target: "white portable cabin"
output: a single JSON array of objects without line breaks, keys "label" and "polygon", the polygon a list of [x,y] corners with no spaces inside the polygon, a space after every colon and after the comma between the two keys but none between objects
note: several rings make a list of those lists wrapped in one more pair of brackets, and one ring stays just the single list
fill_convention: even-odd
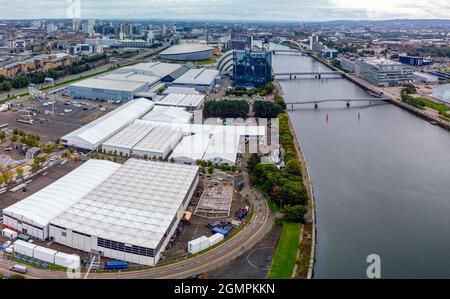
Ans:
[{"label": "white portable cabin", "polygon": [[61,252],[59,252],[55,254],[55,264],[64,267],[74,269],[78,269],[80,266],[80,258],[78,255],[74,255],[68,254]]},{"label": "white portable cabin", "polygon": [[17,232],[14,231],[10,229],[6,228],[5,227],[2,231],[2,236],[3,236],[9,239],[13,240],[17,238]]},{"label": "white portable cabin", "polygon": [[22,240],[18,240],[14,242],[14,252],[17,253],[31,257],[35,256],[34,255],[34,250],[37,246],[31,243],[26,242]]},{"label": "white portable cabin", "polygon": [[210,246],[208,237],[203,236],[188,242],[188,251],[193,254],[194,254],[201,251],[206,249]]},{"label": "white portable cabin", "polygon": [[208,238],[209,239],[209,243],[211,243],[208,245],[212,246],[220,242],[224,239],[224,235],[219,233],[217,233],[213,235]]},{"label": "white portable cabin", "polygon": [[39,246],[38,246],[34,249],[34,253],[33,257],[39,260],[50,263],[54,264],[55,262],[55,256],[57,253],[57,251],[47,248]]}]

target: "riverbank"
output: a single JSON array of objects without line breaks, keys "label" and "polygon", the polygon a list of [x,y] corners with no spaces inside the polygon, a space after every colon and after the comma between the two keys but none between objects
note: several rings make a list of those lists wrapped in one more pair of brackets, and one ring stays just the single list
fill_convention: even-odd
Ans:
[{"label": "riverbank", "polygon": [[[308,192],[310,199],[308,208],[309,208],[308,214],[304,216],[311,225],[309,226],[305,226],[303,232],[306,236],[302,239],[309,237],[311,238],[311,246],[308,248],[304,248],[302,253],[302,246],[299,247],[299,257],[309,256],[308,272],[307,272],[306,278],[310,280],[313,276],[313,272],[315,257],[316,235],[316,216],[315,218],[316,209],[314,196],[313,187],[310,177],[309,170],[307,166],[306,160],[301,148],[298,137],[296,134],[289,116],[288,117],[288,122],[289,128],[291,132],[294,137],[294,143],[296,150],[298,159],[300,160],[302,169],[302,176],[304,184]],[[293,273],[296,278],[298,276],[296,275],[300,269],[296,268],[296,273]],[[307,252],[304,251],[309,251],[309,255]]]}]

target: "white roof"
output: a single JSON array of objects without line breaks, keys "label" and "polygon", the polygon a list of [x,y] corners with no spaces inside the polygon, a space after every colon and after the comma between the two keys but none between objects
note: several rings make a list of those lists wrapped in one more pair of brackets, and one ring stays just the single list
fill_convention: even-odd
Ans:
[{"label": "white roof", "polygon": [[169,106],[161,106],[157,105],[147,114],[141,119],[145,120],[165,122],[174,122],[189,123],[191,118],[191,113],[187,112],[182,108],[180,108]]},{"label": "white roof", "polygon": [[57,251],[52,249],[40,246],[36,246],[38,247],[35,247],[35,252],[38,251],[42,253],[54,255],[58,252]]},{"label": "white roof", "polygon": [[154,107],[154,103],[144,98],[139,98],[141,99],[132,100],[91,123],[61,138],[67,140],[67,144],[76,146],[81,148],[94,149],[117,132],[132,122],[147,113]]},{"label": "white roof", "polygon": [[162,78],[167,76],[184,66],[180,64],[175,64],[156,62],[150,63],[140,63],[132,66],[124,67],[114,71],[114,73],[127,73],[134,72],[140,74],[150,75],[155,76]]},{"label": "white roof", "polygon": [[215,49],[214,48],[210,46],[197,43],[186,43],[182,44],[174,45],[160,53],[160,55],[167,55],[182,54],[195,53],[197,52],[212,51]]},{"label": "white roof", "polygon": [[156,105],[174,106],[177,107],[196,107],[200,106],[203,102],[206,96],[202,95],[198,95],[176,94],[169,94],[163,98],[159,101],[155,102]]},{"label": "white roof", "polygon": [[163,153],[170,149],[171,145],[175,143],[181,139],[181,129],[177,128],[173,128],[166,126],[157,126],[155,128],[133,147],[133,150],[149,152]]},{"label": "white roof", "polygon": [[170,157],[176,160],[180,159],[184,161],[189,160],[193,162],[197,160],[202,160],[211,140],[211,139],[204,136],[200,134],[200,135],[185,136],[173,151]]},{"label": "white roof", "polygon": [[148,83],[123,80],[110,80],[99,78],[90,78],[68,85],[71,87],[78,87],[96,89],[110,90],[119,91],[124,91],[133,92],[139,89],[144,87]]},{"label": "white roof", "polygon": [[34,249],[38,246],[36,245],[19,239],[14,242],[14,245],[20,246],[31,249]]},{"label": "white roof", "polygon": [[143,83],[147,83],[151,86],[160,81],[161,79],[160,77],[156,76],[140,74],[137,74],[133,72],[129,72],[131,73],[118,74],[120,73],[112,73],[99,77],[98,79],[104,80],[117,81],[126,81]]},{"label": "white roof", "polygon": [[106,239],[149,248],[156,248],[164,236],[186,197],[197,175],[198,167],[176,164],[129,159],[120,169],[87,195],[79,202],[58,216],[51,223],[67,228]]},{"label": "white roof", "polygon": [[225,131],[214,135],[202,159],[212,161],[219,164],[223,163],[234,164],[236,161],[237,156],[239,147],[239,140],[240,136],[236,134]]},{"label": "white roof", "polygon": [[123,129],[119,132],[103,143],[104,146],[108,146],[124,148],[131,149],[147,135],[151,131],[156,127],[151,124],[140,122],[134,122],[128,126]]},{"label": "white roof", "polygon": [[220,72],[217,70],[212,70],[203,68],[201,69],[192,69],[188,71],[181,76],[179,78],[172,82],[172,84],[177,85],[177,84],[186,85],[211,85],[213,84],[215,79],[219,76]]},{"label": "white roof", "polygon": [[118,169],[121,165],[108,161],[94,160],[90,160],[53,183],[41,190],[11,206],[3,210],[3,212],[14,217],[20,216],[20,218],[24,217],[32,221],[36,225],[43,227],[49,224],[50,221],[77,202],[85,195],[101,183],[105,179]]},{"label": "white roof", "polygon": [[182,87],[170,86],[165,90],[164,90],[162,94],[164,95],[173,94],[178,94],[193,95],[197,95],[201,94],[194,88],[186,87]]}]

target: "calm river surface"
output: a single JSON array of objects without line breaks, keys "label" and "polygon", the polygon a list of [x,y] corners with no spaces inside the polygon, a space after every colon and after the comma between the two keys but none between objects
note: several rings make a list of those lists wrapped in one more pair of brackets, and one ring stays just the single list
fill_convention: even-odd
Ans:
[{"label": "calm river surface", "polygon": [[[369,254],[378,254],[381,259],[381,278],[450,278],[450,133],[390,104],[370,105],[366,103],[353,104],[347,109],[344,102],[322,104],[317,111],[310,105],[289,112],[294,127],[308,164],[315,194],[317,213],[317,246],[314,278],[366,278],[366,259]],[[364,98],[369,97],[361,88],[344,79],[298,79],[280,81],[287,103],[313,99]],[[297,55],[279,54],[274,56],[274,71],[305,71],[326,70],[325,66],[308,57]]]}]

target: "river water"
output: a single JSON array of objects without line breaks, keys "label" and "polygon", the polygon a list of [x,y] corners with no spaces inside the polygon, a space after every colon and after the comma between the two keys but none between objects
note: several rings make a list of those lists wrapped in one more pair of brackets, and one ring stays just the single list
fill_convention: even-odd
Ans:
[{"label": "river water", "polygon": [[[314,278],[366,278],[367,255],[378,254],[381,260],[381,278],[450,278],[450,133],[390,104],[352,103],[348,109],[345,102],[320,103],[316,111],[312,105],[306,105],[288,112],[308,164],[316,199],[317,242]],[[310,100],[345,98],[368,98],[368,93],[345,79],[304,79],[280,80],[286,103]],[[274,72],[326,70],[328,68],[309,57],[290,54],[278,54],[273,57]]]}]

